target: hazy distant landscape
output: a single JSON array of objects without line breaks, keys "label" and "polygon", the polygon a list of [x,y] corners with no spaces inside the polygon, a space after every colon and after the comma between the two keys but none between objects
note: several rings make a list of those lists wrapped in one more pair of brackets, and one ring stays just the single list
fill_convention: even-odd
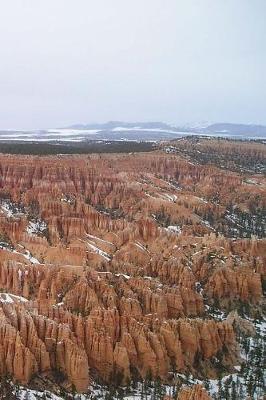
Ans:
[{"label": "hazy distant landscape", "polygon": [[250,139],[257,140],[266,139],[266,126],[249,124],[251,125],[227,123],[217,123],[205,126],[176,126],[161,122],[130,122],[112,121],[107,123],[97,124],[86,124],[88,125],[77,124],[67,127],[57,128],[53,128],[45,130],[33,130],[29,131],[23,130],[0,130],[0,142],[42,142],[51,143],[62,142],[71,143],[76,142],[76,143],[88,141],[154,141],[174,139],[183,136],[194,135],[240,139]]}]

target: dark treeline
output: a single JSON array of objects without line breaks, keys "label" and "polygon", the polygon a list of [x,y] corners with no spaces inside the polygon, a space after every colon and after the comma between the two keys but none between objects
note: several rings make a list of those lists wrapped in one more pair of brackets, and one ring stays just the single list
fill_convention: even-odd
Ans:
[{"label": "dark treeline", "polygon": [[0,143],[0,153],[31,155],[45,155],[68,154],[77,154],[100,153],[120,153],[143,152],[151,151],[155,149],[155,146],[153,142],[118,141],[98,142],[91,141],[91,142],[68,143],[70,144],[60,143],[23,143],[19,142],[7,143]]}]

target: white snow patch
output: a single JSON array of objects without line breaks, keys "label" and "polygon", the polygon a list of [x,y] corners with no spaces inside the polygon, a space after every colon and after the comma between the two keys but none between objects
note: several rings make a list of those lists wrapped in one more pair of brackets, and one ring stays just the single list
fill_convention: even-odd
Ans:
[{"label": "white snow patch", "polygon": [[92,129],[67,129],[61,128],[63,129],[48,129],[47,131],[49,134],[49,136],[59,136],[57,135],[63,136],[85,135],[88,135],[92,134],[92,135],[96,134],[101,131],[100,130]]},{"label": "white snow patch", "polygon": [[26,249],[26,254],[19,253],[21,254],[32,263],[35,264],[40,264],[40,262],[36,259],[38,258],[33,257],[28,249],[27,251]]},{"label": "white snow patch", "polygon": [[137,242],[134,243],[135,245],[143,251],[145,252],[149,252],[148,251],[144,245],[137,241]]},{"label": "white snow patch", "polygon": [[170,194],[164,193],[160,195],[161,198],[168,201],[173,202],[175,202],[177,200],[177,196],[173,194]]},{"label": "white snow patch", "polygon": [[87,234],[88,237],[94,239],[98,240],[104,243],[106,243],[113,246],[115,245],[111,242],[100,238],[92,235],[91,234]]},{"label": "white snow patch", "polygon": [[126,274],[120,273],[114,275],[116,276],[120,277],[118,276],[123,276],[124,278],[128,280],[129,278],[130,280],[130,276]]},{"label": "white snow patch", "polygon": [[109,254],[104,251],[100,249],[94,245],[90,243],[87,243],[90,248],[97,254],[98,254],[103,257],[106,261],[110,261],[111,259]]},{"label": "white snow patch", "polygon": [[180,234],[181,232],[181,227],[177,225],[173,226],[169,225],[171,226],[166,227],[168,228],[163,228],[167,231],[173,233]]},{"label": "white snow patch", "polygon": [[11,304],[17,301],[21,302],[25,302],[29,301],[25,298],[24,297],[11,294],[7,293],[0,293],[0,302],[5,303],[9,303]]},{"label": "white snow patch", "polygon": [[39,219],[35,221],[30,221],[26,229],[26,232],[30,235],[34,234],[38,234],[42,233],[47,229],[47,225],[46,222]]},{"label": "white snow patch", "polygon": [[1,208],[2,212],[9,218],[17,215],[21,215],[25,214],[21,211],[21,209],[15,205],[10,201],[4,201],[3,203],[2,201]]},{"label": "white snow patch", "polygon": [[40,264],[40,263],[37,258],[33,257],[29,250],[27,250],[22,246],[25,251],[27,252],[23,253],[18,251],[10,247],[6,247],[9,245],[3,242],[0,242],[0,248],[12,253],[17,254],[22,256],[28,260],[33,264]]},{"label": "white snow patch", "polygon": [[[20,389],[18,395],[17,399],[20,400],[39,400],[43,398],[43,395],[45,395],[47,399],[52,400],[63,400],[63,397],[60,397],[50,392],[46,391],[43,391],[45,392],[30,389],[22,388],[24,389]],[[86,399],[84,398],[86,397],[81,395],[80,399]]]}]

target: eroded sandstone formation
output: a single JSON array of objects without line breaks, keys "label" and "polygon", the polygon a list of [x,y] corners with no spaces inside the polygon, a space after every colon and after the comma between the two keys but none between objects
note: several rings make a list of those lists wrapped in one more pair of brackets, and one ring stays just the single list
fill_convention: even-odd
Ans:
[{"label": "eroded sandstone formation", "polygon": [[211,398],[208,394],[206,390],[200,385],[195,385],[194,387],[190,388],[186,387],[181,389],[180,393],[178,395],[178,400],[211,400]]},{"label": "eroded sandstone formation", "polygon": [[[120,376],[123,384],[135,376],[144,378],[148,375],[166,382],[170,371],[189,372],[195,375],[205,374],[216,377],[215,359],[229,370],[239,358],[235,332],[238,322],[235,316],[221,322],[210,315],[210,307],[220,307],[227,310],[240,304],[252,304],[259,309],[262,302],[262,281],[265,277],[265,259],[266,241],[253,236],[239,239],[227,237],[228,212],[233,201],[241,210],[248,210],[252,198],[257,207],[265,207],[265,198],[261,179],[252,191],[241,175],[234,172],[225,172],[214,166],[193,164],[182,158],[158,152],[151,154],[85,156],[23,157],[0,156],[0,287],[3,292],[0,298],[0,374],[11,374],[19,382],[28,383],[35,374],[54,376],[56,372],[62,374],[66,385],[74,385],[79,392],[86,392],[91,380],[99,378],[107,382]],[[207,399],[207,395],[201,387],[197,386],[191,391],[182,390],[180,399]]]}]

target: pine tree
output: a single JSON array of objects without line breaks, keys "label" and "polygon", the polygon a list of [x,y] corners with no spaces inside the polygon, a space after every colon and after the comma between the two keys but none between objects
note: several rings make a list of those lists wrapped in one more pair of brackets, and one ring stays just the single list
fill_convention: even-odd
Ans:
[{"label": "pine tree", "polygon": [[237,393],[236,384],[233,380],[232,383],[231,398],[233,400],[237,400]]},{"label": "pine tree", "polygon": [[210,383],[208,379],[207,378],[203,381],[205,382],[203,383],[206,390],[208,391],[210,388]]},{"label": "pine tree", "polygon": [[222,399],[222,382],[221,377],[219,377],[218,382],[218,399]]},{"label": "pine tree", "polygon": [[250,375],[249,380],[247,384],[247,391],[248,393],[251,397],[252,399],[254,392],[254,380],[252,375]]},{"label": "pine tree", "polygon": [[230,384],[230,380],[229,378],[225,380],[224,383],[223,398],[225,399],[229,399],[230,394],[229,390]]}]

